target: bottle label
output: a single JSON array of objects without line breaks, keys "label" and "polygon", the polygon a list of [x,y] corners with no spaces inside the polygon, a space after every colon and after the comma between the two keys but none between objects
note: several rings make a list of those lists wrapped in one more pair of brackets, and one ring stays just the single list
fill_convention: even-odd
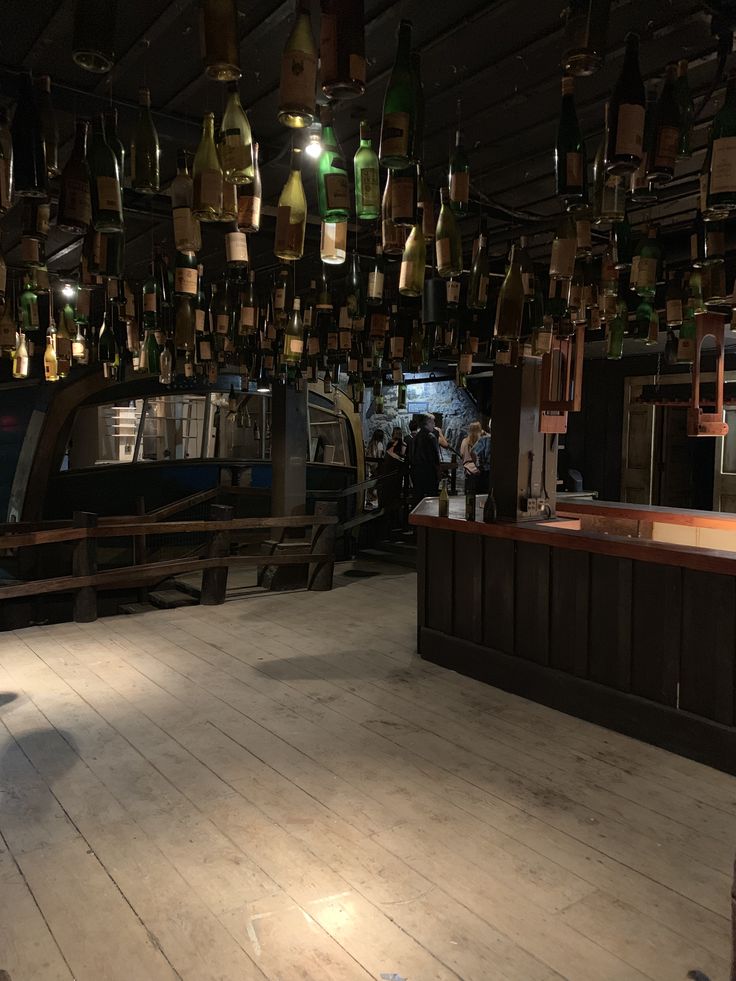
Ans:
[{"label": "bottle label", "polygon": [[736,193],[736,137],[721,137],[713,141],[713,147],[710,176],[709,196],[724,193]]},{"label": "bottle label", "polygon": [[230,319],[228,314],[218,314],[216,318],[216,332],[220,335],[227,335],[229,332],[229,323]]},{"label": "bottle label", "polygon": [[248,253],[246,235],[242,232],[231,232],[226,235],[226,258],[228,262],[248,263]]},{"label": "bottle label", "polygon": [[175,247],[178,251],[189,251],[193,250],[195,244],[194,221],[190,207],[178,207],[173,209],[173,220]]},{"label": "bottle label", "polygon": [[369,208],[378,210],[380,204],[379,195],[379,173],[377,168],[373,167],[363,167],[360,171],[359,182],[363,208]]},{"label": "bottle label", "polygon": [[109,300],[117,300],[119,293],[119,284],[117,278],[110,276],[107,281],[107,296]]},{"label": "bottle label", "polygon": [[668,325],[676,325],[682,323],[682,301],[678,299],[666,301],[666,320]]},{"label": "bottle label", "polygon": [[699,256],[698,240],[698,236],[697,232],[693,232],[690,236],[690,255],[691,261],[698,260]]},{"label": "bottle label", "polygon": [[282,285],[276,288],[274,294],[274,310],[285,310],[286,300],[286,287]]},{"label": "bottle label", "polygon": [[251,144],[244,144],[242,132],[238,129],[232,129],[220,133],[219,154],[222,167],[226,173],[241,172],[252,166],[252,149]]},{"label": "bottle label", "polygon": [[295,223],[291,223],[291,210],[289,206],[279,205],[277,209],[277,216],[274,251],[277,256],[287,258],[295,258],[302,256],[305,225],[303,220]]},{"label": "bottle label", "polygon": [[459,172],[455,172],[450,175],[450,198],[452,202],[466,204],[469,198],[469,173],[464,170]]},{"label": "bottle label", "polygon": [[621,103],[618,109],[618,114],[615,149],[615,156],[627,156],[640,157],[642,152],[645,115],[645,107],[639,104]]},{"label": "bottle label", "polygon": [[449,238],[438,238],[435,240],[436,260],[438,270],[449,267],[451,263],[451,244]]},{"label": "bottle label", "polygon": [[384,273],[379,270],[374,270],[368,274],[368,296],[372,299],[383,299],[384,283]]},{"label": "bottle label", "polygon": [[212,357],[211,345],[210,341],[206,340],[201,340],[199,347],[199,361],[210,361]]},{"label": "bottle label", "polygon": [[384,114],[381,136],[380,154],[382,159],[392,157],[409,158],[409,127],[410,121],[408,113],[400,112]]},{"label": "bottle label", "polygon": [[195,312],[195,330],[198,332],[204,332],[205,324],[205,311],[201,309],[197,309]]},{"label": "bottle label", "polygon": [[382,313],[374,312],[371,317],[370,329],[369,336],[372,338],[383,338],[388,331],[389,323],[388,317]]},{"label": "bottle label", "polygon": [[336,351],[338,348],[338,335],[336,331],[331,331],[327,333],[327,344],[328,350],[332,351]]},{"label": "bottle label", "polygon": [[311,306],[309,306],[304,310],[303,319],[303,324],[305,328],[311,327],[312,323],[313,315],[313,310]]},{"label": "bottle label", "polygon": [[489,277],[484,275],[480,275],[478,283],[478,302],[484,305],[486,304],[488,295]]},{"label": "bottle label", "polygon": [[400,292],[404,292],[408,289],[413,294],[419,278],[423,283],[423,269],[420,271],[417,267],[417,263],[409,259],[405,259],[401,261],[399,288]]},{"label": "bottle label", "polygon": [[326,205],[328,210],[335,210],[342,209],[349,210],[350,206],[350,198],[348,180],[347,173],[325,174],[324,181],[326,200]]},{"label": "bottle label", "polygon": [[373,369],[373,360],[372,356],[364,356],[362,360],[362,373],[367,374],[372,373]]},{"label": "bottle label", "polygon": [[577,250],[590,250],[592,246],[591,231],[591,222],[586,220],[576,221],[577,245]]},{"label": "bottle label", "polygon": [[392,358],[401,359],[404,357],[404,338],[400,336],[395,336],[390,339],[390,354]]},{"label": "bottle label", "polygon": [[237,222],[240,229],[246,231],[258,231],[260,225],[261,197],[246,194],[238,196],[238,203]]},{"label": "bottle label", "polygon": [[579,152],[568,152],[566,155],[565,168],[566,166],[566,186],[568,190],[582,188],[583,182],[583,171],[582,154]]},{"label": "bottle label", "polygon": [[319,337],[311,336],[308,342],[308,352],[309,356],[314,356],[319,355],[320,351],[320,344]]},{"label": "bottle label", "polygon": [[187,378],[192,378],[194,375],[194,366],[191,361],[185,359],[184,368],[184,376]]},{"label": "bottle label", "polygon": [[705,258],[716,258],[724,256],[726,249],[725,234],[723,231],[711,230],[707,230],[705,237]]},{"label": "bottle label", "polygon": [[655,168],[663,168],[674,169],[675,161],[679,144],[679,131],[677,127],[669,126],[662,126],[659,130],[657,137],[657,143],[654,156],[654,164]]},{"label": "bottle label", "polygon": [[338,333],[338,345],[340,350],[350,350],[352,339],[351,331],[349,329],[345,330],[341,329]]},{"label": "bottle label", "polygon": [[176,293],[196,295],[198,286],[198,274],[196,268],[177,267],[175,271],[175,283],[174,288]]},{"label": "bottle label", "polygon": [[471,373],[473,365],[473,358],[472,353],[463,353],[459,355],[458,364],[458,369],[461,374],[467,374]]},{"label": "bottle label", "polygon": [[[241,306],[239,323],[240,327],[253,328],[255,327],[255,308],[252,306],[244,306]],[[242,331],[242,333],[247,333],[247,331]]]},{"label": "bottle label", "polygon": [[143,298],[143,304],[144,312],[148,312],[157,313],[157,294],[154,292],[145,292]]},{"label": "bottle label", "polygon": [[555,238],[552,244],[552,251],[550,265],[550,276],[554,278],[563,279],[570,279],[573,275],[575,259],[577,250],[577,239]]},{"label": "bottle label", "polygon": [[301,356],[304,348],[303,341],[301,338],[287,335],[286,340],[286,349],[285,353],[288,355],[294,355]]},{"label": "bottle label", "polygon": [[640,256],[635,254],[632,259],[631,269],[630,276],[630,285],[635,286],[638,282],[639,272]]},{"label": "bottle label", "polygon": [[640,256],[637,268],[636,286],[653,288],[656,283],[657,264],[657,259],[653,258]]},{"label": "bottle label", "polygon": [[393,177],[391,188],[391,206],[392,220],[395,222],[399,221],[412,220],[416,209],[415,196],[415,187],[413,178],[409,176]]},{"label": "bottle label", "polygon": [[71,220],[81,225],[88,225],[91,221],[91,208],[90,187],[87,181],[69,178],[63,182],[64,207],[63,208],[62,223]]},{"label": "bottle label", "polygon": [[40,260],[40,249],[41,245],[39,240],[28,236],[23,236],[21,240],[21,261],[25,263],[38,263]]},{"label": "bottle label", "polygon": [[313,115],[315,108],[315,98],[317,67],[316,57],[310,53],[299,51],[285,51],[282,56],[280,83],[279,106],[288,108],[306,109]]},{"label": "bottle label", "polygon": [[196,175],[194,183],[194,200],[198,209],[220,211],[222,207],[222,196],[223,184],[221,171],[212,169],[207,169]]},{"label": "bottle label", "polygon": [[120,186],[118,180],[114,177],[104,176],[100,176],[96,178],[98,204],[100,211],[111,211],[121,215],[122,211]]},{"label": "bottle label", "polygon": [[461,284],[459,280],[448,280],[446,284],[446,293],[447,305],[456,306],[459,304]]},{"label": "bottle label", "polygon": [[677,361],[690,362],[694,361],[695,349],[695,339],[681,336],[678,340],[677,355]]},{"label": "bottle label", "polygon": [[48,236],[50,216],[50,204],[41,204],[37,206],[36,215],[36,232],[44,238]]}]

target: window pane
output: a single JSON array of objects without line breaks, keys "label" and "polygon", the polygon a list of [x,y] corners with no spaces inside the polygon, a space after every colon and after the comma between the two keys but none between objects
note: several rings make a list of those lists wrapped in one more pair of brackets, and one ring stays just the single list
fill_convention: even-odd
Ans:
[{"label": "window pane", "polygon": [[201,452],[205,405],[205,396],[170,395],[147,399],[138,456],[138,461],[180,460],[200,457]]}]

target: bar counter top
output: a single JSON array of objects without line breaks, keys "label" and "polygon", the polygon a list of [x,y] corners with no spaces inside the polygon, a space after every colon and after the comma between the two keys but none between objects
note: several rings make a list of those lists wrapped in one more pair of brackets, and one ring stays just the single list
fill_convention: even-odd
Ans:
[{"label": "bar counter top", "polygon": [[438,517],[438,498],[424,498],[410,515],[410,523],[415,526],[551,546],[557,548],[586,552],[732,576],[736,576],[736,515],[712,512],[665,508],[597,501],[559,502],[557,517],[550,519],[519,523],[507,521],[484,523],[482,518],[485,495],[479,495],[477,501],[477,521],[465,521],[465,499],[459,496],[450,498],[449,517]]}]

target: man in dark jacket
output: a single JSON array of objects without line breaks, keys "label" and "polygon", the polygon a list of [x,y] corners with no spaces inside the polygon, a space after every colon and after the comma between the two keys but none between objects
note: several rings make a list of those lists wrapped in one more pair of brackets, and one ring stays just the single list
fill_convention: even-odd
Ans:
[{"label": "man in dark jacket", "polygon": [[435,421],[433,415],[424,415],[420,422],[420,427],[413,441],[411,452],[411,469],[415,500],[418,504],[424,497],[437,496],[438,492],[440,455],[438,441],[435,431]]}]

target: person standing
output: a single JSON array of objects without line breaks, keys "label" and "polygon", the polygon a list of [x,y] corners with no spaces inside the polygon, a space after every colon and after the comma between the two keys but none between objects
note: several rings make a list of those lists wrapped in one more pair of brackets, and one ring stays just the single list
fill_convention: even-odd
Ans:
[{"label": "person standing", "polygon": [[435,431],[435,416],[427,414],[421,418],[420,427],[414,439],[412,449],[412,476],[415,504],[425,497],[437,496],[439,484],[439,474],[440,458],[438,438]]},{"label": "person standing", "polygon": [[475,479],[479,473],[478,467],[473,457],[473,449],[482,435],[482,428],[480,423],[476,421],[469,425],[468,433],[461,442],[460,449],[460,457],[464,472],[465,484],[466,488],[471,489],[477,489],[477,485]]},{"label": "person standing", "polygon": [[490,488],[491,452],[491,440],[490,433],[483,433],[472,448],[472,455],[478,469],[478,473],[475,478],[475,489],[477,493],[488,493]]}]

